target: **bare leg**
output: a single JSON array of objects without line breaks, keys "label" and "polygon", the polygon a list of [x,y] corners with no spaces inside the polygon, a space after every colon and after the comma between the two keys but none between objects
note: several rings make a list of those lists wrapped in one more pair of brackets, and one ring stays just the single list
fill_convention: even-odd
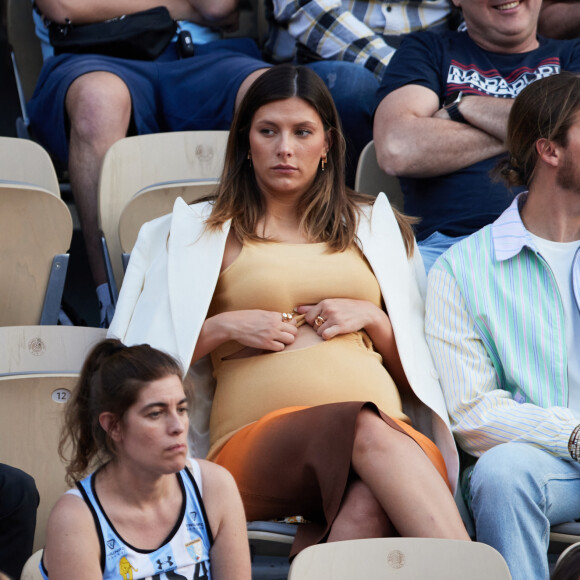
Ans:
[{"label": "bare leg", "polygon": [[248,75],[241,84],[238,90],[236,97],[235,104],[235,108],[237,109],[250,86],[258,77],[268,70],[268,67],[263,69],[259,69]]},{"label": "bare leg", "polygon": [[349,484],[338,513],[333,523],[327,541],[329,542],[356,539],[386,537],[398,535],[389,519],[371,491],[359,478],[358,479]]},{"label": "bare leg", "polygon": [[131,117],[131,100],[128,88],[120,78],[108,72],[99,71],[86,74],[73,81],[67,93],[66,108],[71,125],[70,138],[69,169],[71,185],[82,228],[90,266],[94,281],[97,286],[106,282],[105,266],[101,251],[98,222],[98,181],[103,157],[112,144],[126,135]]},{"label": "bare leg", "polygon": [[[98,180],[103,158],[106,152],[113,143],[126,136],[131,116],[131,99],[129,90],[120,78],[109,72],[99,71],[83,75],[74,81],[68,91],[65,104],[71,126],[70,137],[69,171],[72,189],[82,228],[90,266],[94,281],[97,286],[106,282],[105,268],[100,246],[98,222]],[[237,106],[254,80],[268,69],[264,68],[249,74],[240,86],[236,99]]]},{"label": "bare leg", "polygon": [[452,496],[443,479],[418,445],[408,436],[390,427],[371,410],[363,409],[357,420],[352,461],[353,469],[372,492],[400,534],[407,537],[431,537],[466,540],[470,540]]}]

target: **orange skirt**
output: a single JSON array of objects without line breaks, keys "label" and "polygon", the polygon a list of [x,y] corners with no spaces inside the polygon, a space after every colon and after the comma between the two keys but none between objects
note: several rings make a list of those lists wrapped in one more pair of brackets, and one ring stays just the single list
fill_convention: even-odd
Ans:
[{"label": "orange skirt", "polygon": [[433,442],[404,422],[394,419],[383,413],[371,402],[343,402],[309,407],[291,407],[272,412],[235,433],[212,460],[229,470],[235,478],[242,497],[248,521],[278,519],[299,514],[311,523],[299,526],[292,550],[292,556],[309,545],[324,541],[338,512],[352,473],[351,462],[356,420],[361,410],[366,407],[374,410],[387,424],[411,437],[423,450],[450,488],[443,456]]}]

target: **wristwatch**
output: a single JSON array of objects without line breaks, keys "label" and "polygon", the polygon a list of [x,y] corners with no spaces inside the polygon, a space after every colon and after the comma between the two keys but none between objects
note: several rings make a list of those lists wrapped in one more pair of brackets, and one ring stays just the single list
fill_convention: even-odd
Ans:
[{"label": "wristwatch", "polygon": [[449,116],[452,121],[468,124],[468,122],[459,110],[459,105],[463,97],[463,91],[455,91],[448,96],[445,100],[443,108],[445,109]]}]

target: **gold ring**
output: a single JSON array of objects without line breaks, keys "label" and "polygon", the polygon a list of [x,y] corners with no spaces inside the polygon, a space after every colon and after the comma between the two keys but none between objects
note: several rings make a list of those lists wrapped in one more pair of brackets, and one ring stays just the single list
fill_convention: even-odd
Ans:
[{"label": "gold ring", "polygon": [[319,315],[315,318],[314,322],[315,326],[319,327],[327,321],[320,315]]},{"label": "gold ring", "polygon": [[282,313],[281,314],[282,318],[282,322],[288,322],[292,321],[294,314],[292,313],[288,313],[284,312]]}]

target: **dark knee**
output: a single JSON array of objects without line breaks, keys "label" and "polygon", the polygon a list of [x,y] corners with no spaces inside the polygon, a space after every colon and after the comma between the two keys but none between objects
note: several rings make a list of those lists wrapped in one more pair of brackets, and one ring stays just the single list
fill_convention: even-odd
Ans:
[{"label": "dark knee", "polygon": [[345,523],[350,529],[353,538],[362,538],[383,537],[388,535],[392,535],[392,527],[390,521],[378,501],[367,486],[360,480],[355,480],[349,486],[345,495],[344,502],[346,510],[343,516]]}]

